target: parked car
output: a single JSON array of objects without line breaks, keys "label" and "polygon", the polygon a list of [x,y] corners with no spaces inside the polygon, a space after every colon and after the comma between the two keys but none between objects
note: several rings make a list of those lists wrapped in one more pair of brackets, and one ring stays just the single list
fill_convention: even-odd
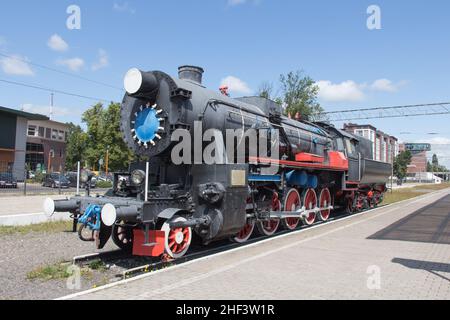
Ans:
[{"label": "parked car", "polygon": [[42,186],[46,187],[57,188],[69,188],[70,186],[70,182],[64,175],[57,173],[51,173],[53,174],[49,174],[45,175],[44,180],[43,178]]},{"label": "parked car", "polygon": [[[77,186],[77,173],[75,172],[67,172],[65,176],[68,181],[69,179],[70,185],[70,187],[72,187],[76,188]],[[96,188],[96,186],[97,182],[95,178],[92,178],[90,184],[90,188]],[[80,181],[80,188],[81,188],[85,189],[86,187],[85,183],[84,183]]]},{"label": "parked car", "polygon": [[18,188],[17,182],[12,173],[0,173],[0,188]]},{"label": "parked car", "polygon": [[103,181],[112,182],[114,177],[113,174],[109,173],[108,174],[104,173],[102,173],[98,176],[97,177],[98,181]]}]

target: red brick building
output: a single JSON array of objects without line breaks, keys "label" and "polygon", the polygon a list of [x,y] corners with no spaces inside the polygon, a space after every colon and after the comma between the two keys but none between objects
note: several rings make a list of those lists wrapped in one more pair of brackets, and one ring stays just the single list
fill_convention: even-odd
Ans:
[{"label": "red brick building", "polygon": [[[412,154],[412,158],[411,163],[408,167],[408,169],[407,173],[412,175],[414,174],[423,172],[427,172],[427,152],[425,151],[422,151],[418,152],[411,152]],[[400,144],[399,146],[399,150],[401,151],[405,151],[405,144]]]}]

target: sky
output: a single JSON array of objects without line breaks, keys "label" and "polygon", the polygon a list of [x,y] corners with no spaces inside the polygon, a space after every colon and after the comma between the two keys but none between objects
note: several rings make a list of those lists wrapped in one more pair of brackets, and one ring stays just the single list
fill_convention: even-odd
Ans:
[{"label": "sky", "polygon": [[[224,83],[230,87],[232,96],[252,95],[264,81],[271,81],[277,87],[280,74],[301,69],[315,80],[320,87],[319,100],[326,111],[450,101],[450,36],[449,1],[414,1],[348,0],[344,1],[254,0],[210,0],[158,1],[148,0],[56,1],[50,0],[32,1],[2,1],[0,13],[0,105],[49,115],[50,92],[11,84],[17,82],[54,90],[53,120],[80,123],[82,113],[98,101],[121,101],[123,94],[123,77],[128,69],[135,67],[145,70],[160,70],[175,76],[179,65],[199,65],[205,69],[204,84],[214,90]],[[380,119],[354,121],[363,124],[369,123],[405,142],[430,142],[441,163],[450,167],[450,115],[410,118]],[[380,11],[380,29],[369,29],[367,23],[373,14],[367,12],[370,5],[377,5]],[[80,10],[79,29],[73,18],[73,4]],[[61,91],[78,95],[74,96],[64,95]]]}]

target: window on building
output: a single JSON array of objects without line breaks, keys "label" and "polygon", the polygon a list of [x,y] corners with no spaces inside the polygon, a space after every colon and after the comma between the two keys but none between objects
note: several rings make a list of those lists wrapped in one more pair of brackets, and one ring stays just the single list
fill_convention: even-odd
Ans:
[{"label": "window on building", "polygon": [[36,136],[36,131],[37,127],[33,125],[29,125],[28,128],[28,136],[34,136],[32,137]]},{"label": "window on building", "polygon": [[54,129],[52,131],[52,137],[51,137],[52,139],[57,140],[58,136],[58,130]]},{"label": "window on building", "polygon": [[51,129],[49,128],[45,128],[45,138],[47,139],[51,139]]},{"label": "window on building", "polygon": [[380,139],[378,138],[376,138],[375,149],[375,160],[380,161]]},{"label": "window on building", "polygon": [[44,152],[44,148],[42,144],[27,143],[26,148],[26,156],[25,160],[26,164],[30,167],[31,170],[37,170],[38,168],[42,168],[45,162],[44,159],[45,157]]},{"label": "window on building", "polygon": [[64,131],[59,131],[58,134],[58,140],[59,140],[63,141],[64,139]]},{"label": "window on building", "polygon": [[38,134],[39,137],[44,138],[45,132],[45,128],[43,127],[39,127]]},{"label": "window on building", "polygon": [[41,144],[31,143],[27,143],[26,145],[26,149],[27,153],[44,153],[44,146]]},{"label": "window on building", "polygon": [[364,130],[363,137],[367,139],[371,138],[369,136],[369,130]]}]

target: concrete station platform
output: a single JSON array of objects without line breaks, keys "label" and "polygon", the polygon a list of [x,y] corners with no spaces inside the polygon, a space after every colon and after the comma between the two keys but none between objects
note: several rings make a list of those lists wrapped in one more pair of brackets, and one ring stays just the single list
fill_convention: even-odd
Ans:
[{"label": "concrete station platform", "polygon": [[45,199],[49,197],[55,200],[60,199],[64,199],[68,197],[64,195],[45,195],[41,196],[2,196],[0,199],[0,226],[17,226],[34,224],[52,221],[65,220],[70,220],[70,213],[57,213],[50,218],[43,212],[43,204]]},{"label": "concrete station platform", "polygon": [[163,270],[67,297],[64,299],[177,299],[181,300],[198,299],[395,299],[450,299],[450,190],[446,189],[404,202],[381,208],[365,213],[258,243]]}]

